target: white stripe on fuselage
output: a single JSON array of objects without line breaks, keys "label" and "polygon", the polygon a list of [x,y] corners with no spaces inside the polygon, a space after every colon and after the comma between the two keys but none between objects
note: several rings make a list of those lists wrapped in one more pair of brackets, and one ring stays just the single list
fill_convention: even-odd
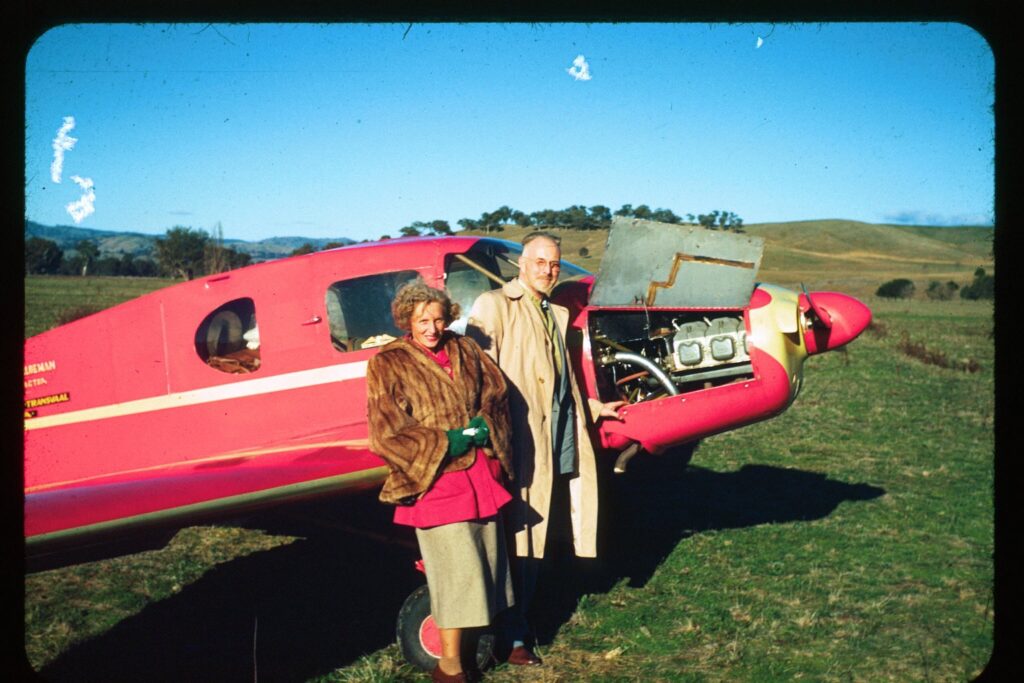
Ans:
[{"label": "white stripe on fuselage", "polygon": [[64,425],[195,405],[219,401],[256,396],[268,393],[304,388],[335,382],[365,377],[367,361],[359,361],[270,376],[265,378],[253,379],[199,389],[95,407],[53,415],[25,419],[25,431]]}]

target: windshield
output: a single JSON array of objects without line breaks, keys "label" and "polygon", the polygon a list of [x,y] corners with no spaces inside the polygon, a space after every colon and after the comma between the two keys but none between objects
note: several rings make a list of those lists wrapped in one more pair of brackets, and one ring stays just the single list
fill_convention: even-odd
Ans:
[{"label": "windshield", "polygon": [[[522,245],[505,240],[485,239],[475,244],[464,256],[477,263],[499,277],[504,282],[516,277],[519,269],[518,260],[522,253]],[[591,275],[588,271],[562,258],[561,266],[560,282],[576,280]]]},{"label": "windshield", "polygon": [[[501,287],[504,283],[517,277],[519,272],[518,259],[522,252],[522,245],[503,240],[486,239],[478,242],[464,254],[449,254],[446,258],[445,271],[445,285],[452,299],[461,308],[461,315],[450,328],[460,333],[473,303],[481,293]],[[589,272],[562,259],[559,284],[590,276]]]}]

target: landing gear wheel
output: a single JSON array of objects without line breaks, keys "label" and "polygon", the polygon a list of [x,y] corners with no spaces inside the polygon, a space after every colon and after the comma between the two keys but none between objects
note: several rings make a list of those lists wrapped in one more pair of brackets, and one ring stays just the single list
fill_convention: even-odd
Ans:
[{"label": "landing gear wheel", "polygon": [[[434,669],[441,657],[441,641],[439,631],[431,614],[429,590],[427,585],[423,585],[410,594],[399,611],[396,630],[398,644],[403,656],[411,665],[428,672]],[[495,642],[494,635],[484,629],[463,629],[462,652],[467,653],[475,651],[477,668],[483,670],[492,661]]]}]

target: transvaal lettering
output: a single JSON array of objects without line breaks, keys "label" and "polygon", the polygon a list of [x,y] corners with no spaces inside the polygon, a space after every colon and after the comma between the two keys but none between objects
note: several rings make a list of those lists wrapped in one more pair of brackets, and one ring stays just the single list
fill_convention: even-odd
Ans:
[{"label": "transvaal lettering", "polygon": [[69,392],[64,392],[47,396],[28,399],[25,400],[25,408],[26,410],[48,405],[70,401],[70,397]]}]

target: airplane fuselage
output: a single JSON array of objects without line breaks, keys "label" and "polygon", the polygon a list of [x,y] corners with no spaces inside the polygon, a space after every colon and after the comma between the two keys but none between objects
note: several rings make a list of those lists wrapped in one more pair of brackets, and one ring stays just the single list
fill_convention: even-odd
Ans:
[{"label": "airplane fuselage", "polygon": [[[25,342],[24,417],[25,534],[29,555],[156,525],[179,525],[284,501],[377,485],[387,472],[384,463],[367,447],[365,364],[381,345],[400,334],[390,319],[390,301],[399,286],[415,276],[449,291],[466,312],[477,295],[514,276],[519,245],[487,238],[445,237],[392,240],[341,248],[259,264],[174,285],[32,337]],[[799,389],[804,357],[848,343],[869,323],[870,311],[856,300],[834,293],[813,293],[814,306],[829,311],[829,326],[821,326],[806,295],[758,284],[744,307],[683,309],[652,306],[600,307],[587,303],[594,277],[567,263],[556,299],[571,308],[570,348],[583,392],[600,400],[627,399],[622,421],[605,420],[594,432],[595,443],[613,453],[637,444],[652,452],[776,415],[790,404]]]}]

